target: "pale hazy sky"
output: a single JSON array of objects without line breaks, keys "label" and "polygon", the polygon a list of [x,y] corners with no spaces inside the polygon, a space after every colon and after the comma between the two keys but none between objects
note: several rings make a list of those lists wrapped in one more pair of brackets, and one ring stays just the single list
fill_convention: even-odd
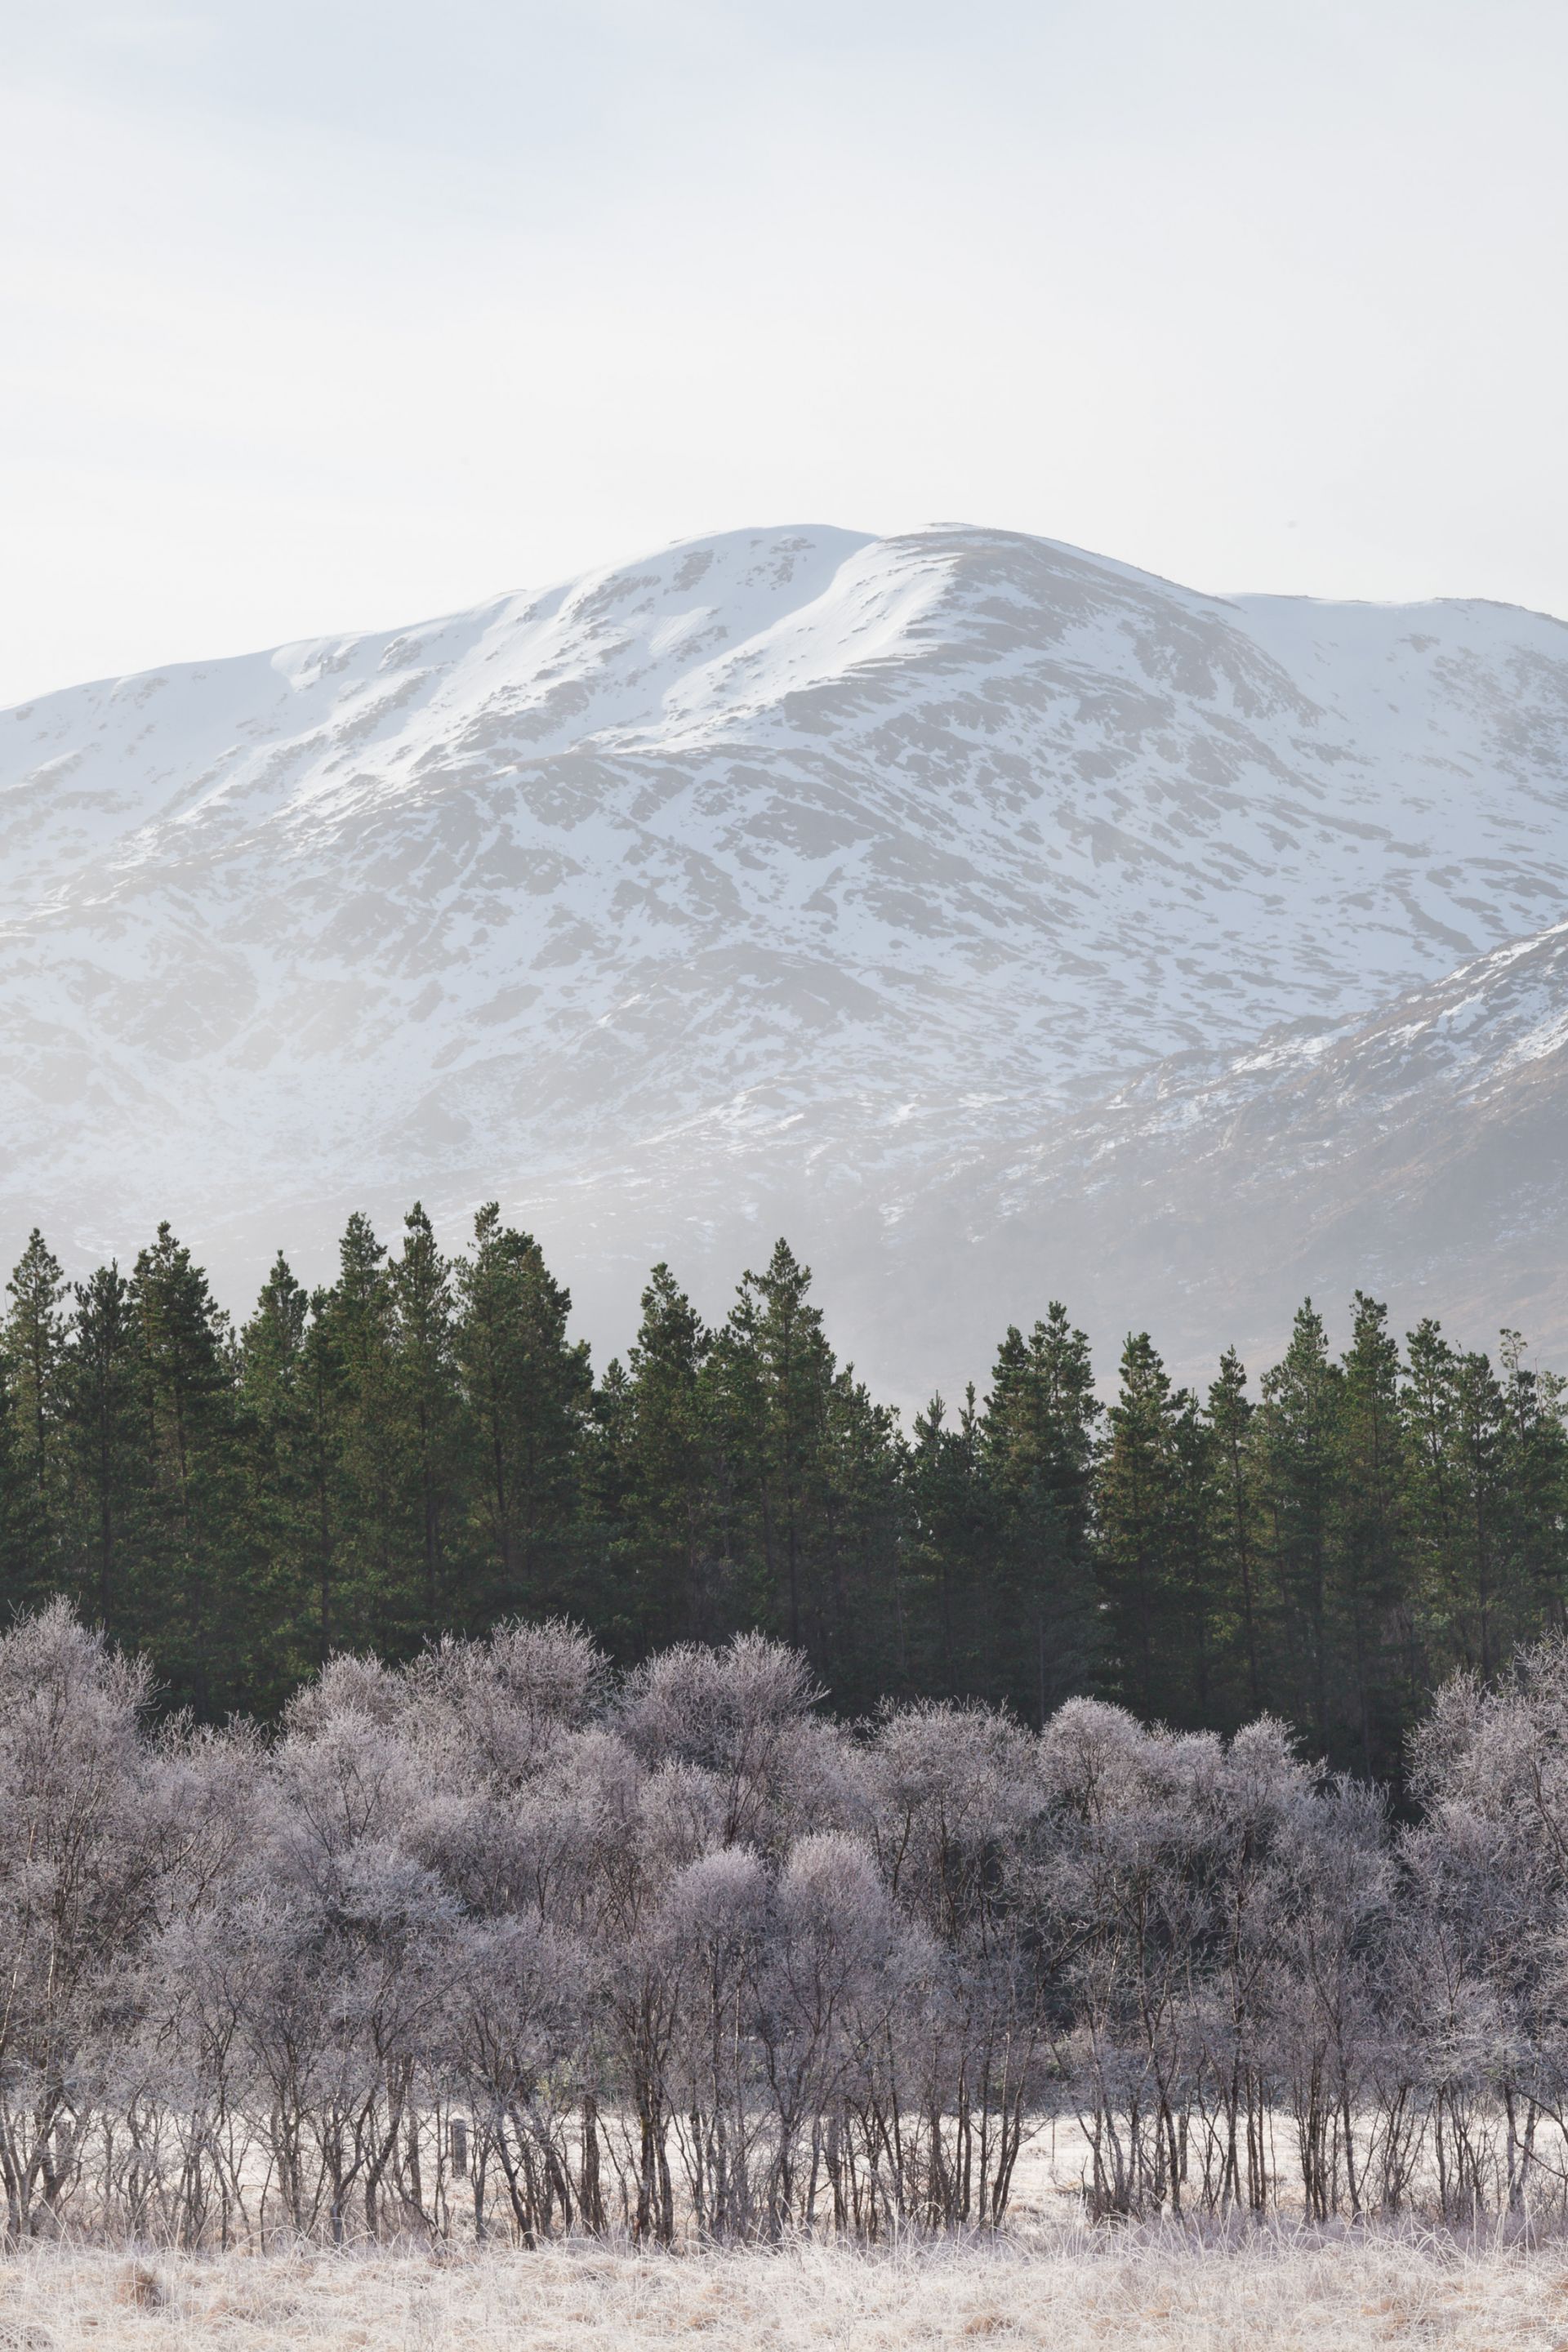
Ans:
[{"label": "pale hazy sky", "polygon": [[91,675],[424,615],[716,528],[806,520],[880,530],[956,518],[1040,530],[1205,585],[1391,597],[1475,593],[1568,613],[1567,7],[1471,0],[169,0],[166,5],[0,0],[6,79],[0,94],[0,703]]}]

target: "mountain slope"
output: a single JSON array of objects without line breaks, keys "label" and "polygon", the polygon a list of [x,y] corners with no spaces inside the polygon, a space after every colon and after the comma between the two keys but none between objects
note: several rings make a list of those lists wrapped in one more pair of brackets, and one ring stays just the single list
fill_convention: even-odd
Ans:
[{"label": "mountain slope", "polygon": [[1079,1265],[1082,1308],[1109,1334],[1151,1319],[1184,1369],[1211,1357],[1218,1330],[1257,1357],[1275,1345],[1293,1307],[1307,1291],[1337,1312],[1357,1286],[1391,1298],[1403,1322],[1433,1312],[1483,1345],[1504,1325],[1522,1328],[1548,1360],[1568,1361],[1568,922],[1472,962],[1360,1022],[1310,1036],[1280,1035],[1228,1062],[1166,1062],[1016,1151],[996,1155],[921,1200],[919,1235],[951,1226],[963,1234],[972,1287],[983,1297],[1003,1268]]},{"label": "mountain slope", "polygon": [[[835,1262],[871,1266],[919,1229],[957,1166],[1011,1200],[992,1175],[1137,1074],[1174,1056],[1236,1057],[1280,1024],[1346,1024],[1568,911],[1568,629],[1544,617],[1479,603],[1399,609],[1201,595],[1110,562],[1018,534],[952,528],[879,541],[826,529],[734,533],[425,625],[70,690],[0,718],[0,1101],[5,1113],[0,1200],[12,1240],[39,1213],[72,1253],[132,1245],[156,1214],[173,1215],[241,1298],[278,1239],[315,1270],[355,1202],[387,1214],[416,1192],[452,1215],[491,1192],[533,1216],[594,1328],[622,1338],[637,1275],[658,1248],[718,1279],[781,1218]],[[908,1368],[894,1304],[859,1314],[871,1369]],[[975,1314],[1029,1311],[1000,1265]]]}]

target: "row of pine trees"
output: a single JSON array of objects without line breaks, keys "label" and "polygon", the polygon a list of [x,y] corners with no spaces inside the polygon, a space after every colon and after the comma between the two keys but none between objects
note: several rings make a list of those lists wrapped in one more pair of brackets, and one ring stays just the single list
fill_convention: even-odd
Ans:
[{"label": "row of pine trees", "polygon": [[394,1250],[353,1217],[332,1286],[307,1293],[280,1256],[239,1329],[166,1225],[127,1274],[111,1265],[73,1284],[37,1233],[9,1282],[0,1364],[0,1599],[18,1610],[63,1593],[117,1640],[150,1653],[167,1699],[205,1716],[275,1711],[300,1678],[344,1647],[405,1658],[442,1630],[474,1633],[510,1615],[570,1614],[627,1663],[677,1642],[758,1628],[801,1647],[838,1709],[865,1715],[883,1698],[977,1696],[1037,1723],[1076,1692],[1118,1697],[1145,1719],[1225,1730],[1268,1710],[1337,1765],[1398,1782],[1406,1734],[1436,1684],[1461,1666],[1491,1675],[1520,1643],[1563,1626],[1568,1592],[1568,1450],[1562,1381],[1527,1368],[1518,1335],[1504,1334],[1497,1360],[1455,1348],[1427,1321],[1400,1348],[1380,1304],[1358,1294],[1342,1354],[1309,1304],[1281,1360],[1254,1382],[1231,1351],[1204,1395],[1174,1385],[1147,1334],[1128,1339],[1112,1403],[1099,1396],[1087,1340],[1060,1307],[1002,1339],[985,1394],[931,1403],[907,1432],[834,1355],[805,1269],[783,1242],[710,1328],[663,1265],[649,1279],[637,1343],[595,1382],[586,1347],[568,1336],[569,1300],[534,1242],[486,1206],[467,1251],[449,1258],[417,1206]]}]

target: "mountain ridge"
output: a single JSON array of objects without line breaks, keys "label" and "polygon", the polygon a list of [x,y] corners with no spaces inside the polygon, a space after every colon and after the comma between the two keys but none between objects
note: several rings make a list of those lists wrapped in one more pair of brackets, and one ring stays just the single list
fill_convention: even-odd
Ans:
[{"label": "mountain ridge", "polygon": [[[624,1337],[640,1268],[663,1253],[699,1280],[776,1215],[832,1270],[846,1250],[887,1273],[965,1170],[1000,1199],[994,1169],[1036,1153],[1038,1202],[1062,1197],[1077,1121],[1139,1079],[1177,1089],[1184,1057],[1235,1062],[1290,1024],[1340,1034],[1568,913],[1568,628],[1552,618],[1472,599],[1401,607],[1208,594],[1029,535],[952,526],[884,540],[821,527],[729,533],[403,629],[324,639],[66,690],[0,715],[0,1097],[6,1113],[0,1197],[13,1237],[47,1211],[63,1250],[130,1249],[153,1214],[172,1214],[240,1298],[279,1240],[322,1267],[346,1209],[425,1198],[450,1222],[489,1193],[534,1218],[595,1332]],[[867,1295],[852,1338],[871,1370],[904,1364],[899,1310],[879,1314]],[[1072,1272],[1030,1256],[1030,1280],[1072,1297]]]}]

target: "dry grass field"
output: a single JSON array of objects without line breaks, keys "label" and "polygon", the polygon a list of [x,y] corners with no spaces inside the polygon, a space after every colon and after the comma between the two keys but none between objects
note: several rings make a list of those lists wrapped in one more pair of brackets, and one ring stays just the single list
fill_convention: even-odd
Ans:
[{"label": "dry grass field", "polygon": [[1069,2232],[1056,2240],[962,2247],[918,2245],[871,2254],[816,2245],[775,2251],[649,2256],[589,2243],[455,2258],[365,2253],[130,2259],[122,2253],[42,2245],[0,2262],[0,2348],[35,2352],[627,2352],[698,2343],[734,2352],[904,2352],[904,2347],[1014,2344],[1056,2352],[1110,2347],[1128,2352],[1345,2352],[1369,2346],[1453,2347],[1455,2352],[1540,2352],[1568,2346],[1568,2253],[1560,2243],[1529,2252],[1379,2232],[1341,2240],[1277,2231],[1218,2244],[1163,2232]]}]

